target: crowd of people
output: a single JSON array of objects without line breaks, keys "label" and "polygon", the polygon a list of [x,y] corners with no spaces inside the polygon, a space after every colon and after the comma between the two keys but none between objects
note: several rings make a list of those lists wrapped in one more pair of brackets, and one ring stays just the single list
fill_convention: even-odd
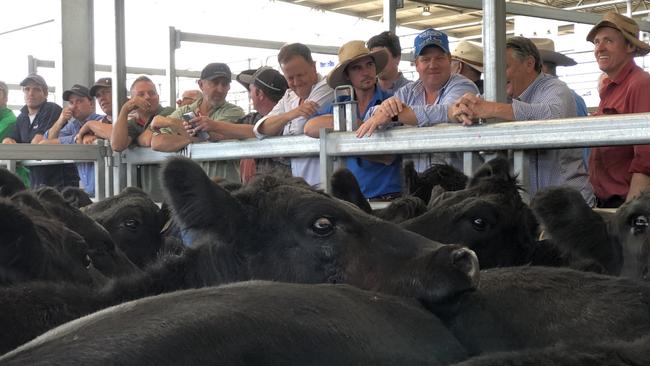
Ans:
[{"label": "crowd of people", "polygon": [[[159,151],[177,151],[195,142],[305,134],[318,139],[320,129],[333,126],[334,88],[350,84],[357,107],[357,137],[361,138],[398,125],[422,127],[445,123],[474,124],[487,117],[504,121],[544,120],[588,115],[584,100],[556,77],[556,66],[575,66],[575,60],[555,51],[552,39],[512,37],[507,40],[505,52],[508,103],[489,102],[482,97],[483,50],[480,44],[462,41],[451,51],[447,35],[439,30],[427,29],[414,39],[414,64],[419,77],[414,81],[407,80],[398,69],[402,50],[398,36],[385,31],[365,41],[355,39],[340,46],[338,65],[326,76],[318,74],[310,49],[302,43],[287,44],[280,49],[278,59],[281,73],[269,67],[243,71],[234,77],[227,63],[210,63],[202,70],[198,83],[199,90],[184,91],[175,108],[161,106],[155,84],[146,76],[140,76],[131,85],[129,98],[112,122],[111,78],[100,78],[91,86],[75,85],[63,93],[65,108],[47,100],[48,86],[41,76],[31,73],[21,82],[25,103],[17,118],[6,108],[8,87],[0,81],[0,138],[3,144],[21,143],[44,144],[93,144],[97,138],[110,140],[113,151],[122,151],[131,146],[144,146]],[[582,149],[551,149],[527,151],[531,195],[548,186],[568,185],[580,191],[586,202],[597,207],[617,207],[650,186],[650,144]],[[600,103],[594,115],[650,112],[650,98],[642,92],[650,88],[650,75],[634,63],[634,57],[650,53],[650,46],[639,39],[639,28],[634,20],[616,13],[606,13],[588,34],[587,40],[594,44],[594,56],[603,75],[599,84]],[[201,162],[208,175],[244,183],[257,172],[272,170],[302,178],[314,188],[321,182],[318,158],[305,157]],[[389,200],[402,195],[401,158],[398,154],[349,157],[345,163],[357,179],[366,198],[370,200]],[[81,185],[90,195],[94,194],[93,164],[79,163],[30,167],[19,172],[32,186],[45,185],[59,187]],[[226,101],[232,80],[237,80],[248,90],[255,112],[247,114],[239,107]],[[423,154],[414,157],[417,171],[422,171],[435,162],[443,161],[456,166],[463,161],[457,153]],[[139,184],[151,193],[157,190],[157,166],[141,168]],[[94,113],[96,98],[103,114]]]}]

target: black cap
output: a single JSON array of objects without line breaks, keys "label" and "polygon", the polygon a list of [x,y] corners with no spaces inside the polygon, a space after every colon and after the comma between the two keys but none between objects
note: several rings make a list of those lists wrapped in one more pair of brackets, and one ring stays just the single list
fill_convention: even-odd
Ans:
[{"label": "black cap", "polygon": [[249,89],[249,85],[253,84],[264,92],[268,96],[276,102],[280,100],[288,88],[288,84],[285,78],[277,71],[269,67],[261,67],[256,70],[246,70],[240,73],[237,77],[237,81],[241,83],[246,89]]},{"label": "black cap", "polygon": [[42,87],[43,87],[46,91],[48,87],[44,79],[40,75],[34,74],[29,74],[20,84],[20,86],[26,86],[30,83],[34,83]]},{"label": "black cap", "polygon": [[63,92],[63,100],[65,101],[69,101],[70,96],[73,94],[90,99],[92,99],[89,92],[89,89],[83,85],[75,84],[72,88]]},{"label": "black cap", "polygon": [[90,87],[89,95],[93,97],[96,97],[96,93],[98,89],[105,87],[111,88],[112,86],[112,79],[109,77],[105,77],[97,80],[91,88]]},{"label": "black cap", "polygon": [[229,81],[231,80],[232,76],[230,68],[224,63],[209,63],[202,71],[200,77],[201,80],[212,80],[216,78],[221,77],[225,78]]}]

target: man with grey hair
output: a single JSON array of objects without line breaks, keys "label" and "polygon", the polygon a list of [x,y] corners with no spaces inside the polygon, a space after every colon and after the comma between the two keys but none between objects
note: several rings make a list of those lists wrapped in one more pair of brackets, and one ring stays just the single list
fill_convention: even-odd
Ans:
[{"label": "man with grey hair", "polygon": [[[471,125],[474,119],[483,118],[497,118],[508,121],[539,120],[576,117],[576,105],[571,91],[565,83],[555,77],[542,73],[542,60],[538,49],[530,39],[522,37],[511,37],[506,44],[506,93],[512,99],[512,103],[500,103],[487,101],[473,94],[466,94],[457,101],[453,114],[462,124]],[[529,192],[531,196],[544,187],[566,185],[579,190],[587,203],[591,205],[596,204],[582,156],[581,149],[558,149],[556,150],[530,150],[526,151],[529,161],[530,183]]]}]

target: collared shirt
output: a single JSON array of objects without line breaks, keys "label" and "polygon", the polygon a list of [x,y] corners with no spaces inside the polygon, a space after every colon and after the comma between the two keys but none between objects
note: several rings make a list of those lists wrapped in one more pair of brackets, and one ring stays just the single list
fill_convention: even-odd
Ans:
[{"label": "collared shirt", "polygon": [[[216,160],[212,161],[201,161],[199,164],[209,177],[219,177],[234,182],[241,182],[240,173],[239,160]],[[213,106],[208,113],[208,118],[217,121],[225,121],[233,123],[242,123],[238,120],[244,116],[244,112],[242,108],[225,100],[221,103]],[[182,114],[190,112],[196,112],[199,108],[204,98],[201,96],[194,102],[188,105],[182,106],[176,109],[169,117],[171,118],[182,119]],[[172,128],[160,128],[160,134],[174,134]]]},{"label": "collared shirt", "polygon": [[[227,121],[240,124],[239,119],[244,116],[244,112],[242,108],[234,104],[224,101],[223,103],[213,106],[209,112],[208,117],[213,120]],[[197,111],[203,100],[203,97],[201,97],[191,104],[177,108],[170,116],[170,118],[182,119],[182,114],[192,111]]]},{"label": "collared shirt", "polygon": [[462,75],[456,74],[452,74],[446,83],[439,89],[437,98],[433,104],[426,104],[426,95],[424,86],[421,80],[416,81],[401,88],[394,95],[412,109],[416,116],[418,126],[423,127],[445,122],[449,122],[447,115],[448,105],[452,104],[463,95],[466,93],[478,94],[478,89],[474,83]]},{"label": "collared shirt", "polygon": [[[21,107],[21,112],[17,118],[16,123],[7,136],[14,139],[17,143],[31,143],[32,139],[38,134],[44,135],[47,131],[56,121],[61,114],[62,108],[57,104],[50,102],[45,102],[40,107],[32,122],[30,120],[28,106]],[[29,167],[31,186],[35,188],[42,185],[46,185],[60,189],[66,186],[78,186],[79,182],[79,178],[76,167],[72,164],[58,164],[54,165],[34,166]]]},{"label": "collared shirt", "polygon": [[[437,99],[431,104],[426,104],[426,96],[424,86],[421,80],[413,82],[399,89],[395,94],[401,101],[409,106],[415,113],[418,127],[424,127],[446,122],[449,122],[447,115],[448,105],[452,104],[463,95],[466,93],[478,94],[478,89],[472,81],[459,74],[452,74],[443,87],[439,89]],[[422,172],[433,164],[441,161],[445,161],[458,168],[462,167],[462,154],[456,153],[431,153],[427,154],[418,154],[410,155],[410,159],[413,160],[416,171]]]},{"label": "collared shirt", "polygon": [[[387,195],[391,193],[397,193],[402,191],[401,182],[401,157],[397,156],[392,163],[388,165],[378,162],[371,161],[358,156],[346,158],[346,166],[353,174],[357,180],[364,196],[369,199]],[[374,95],[364,111],[357,110],[357,118],[364,121],[372,115],[373,107],[392,96],[392,93],[383,90],[376,86]],[[332,114],[334,106],[332,105],[321,113],[315,115]],[[350,100],[349,95],[344,100]]]},{"label": "collared shirt", "polygon": [[[320,171],[319,158],[291,158],[292,175],[302,177],[307,183],[313,187],[320,187]],[[253,130],[256,136],[261,139],[267,136],[259,132],[259,128],[269,116],[276,116],[290,111],[296,108],[300,105],[300,97],[293,90],[289,89],[278,102],[269,114],[258,121],[255,125]],[[318,75],[318,82],[312,86],[311,92],[305,100],[312,101],[319,105],[321,110],[330,105],[333,101],[333,89],[329,87],[325,79],[320,75]],[[300,135],[304,133],[304,126],[309,119],[301,116],[290,121],[285,125],[283,130],[282,135]]]},{"label": "collared shirt", "polygon": [[[92,113],[82,122],[72,117],[59,132],[59,144],[75,144],[75,137],[85,122],[93,120],[101,120],[103,115]],[[95,184],[94,163],[83,162],[85,163],[76,163],[79,179],[83,189],[91,197],[95,197]],[[49,138],[49,129],[44,136],[45,138]]]},{"label": "collared shirt", "polygon": [[[570,186],[578,190],[588,204],[594,205],[595,201],[592,188],[588,180],[588,176],[582,156],[582,149],[560,149],[530,150],[526,152],[529,159],[530,183],[529,193],[532,197],[537,191],[550,186],[558,186],[565,185]],[[553,76],[540,73],[532,83],[524,90],[520,96],[512,100],[513,113],[516,121],[554,119],[576,117],[576,103],[571,91],[565,83]]]},{"label": "collared shirt", "polygon": [[144,120],[138,115],[137,110],[131,113],[128,117],[127,125],[128,131],[128,135],[131,139],[131,145],[137,145],[137,139],[141,133],[145,131],[149,126],[151,122],[156,115],[168,116],[176,110],[172,107],[165,107],[159,106],[156,112],[150,116],[148,120]]},{"label": "collared shirt", "polygon": [[[606,200],[616,195],[625,199],[628,193],[632,174],[639,173],[650,175],[650,145],[635,145],[628,146],[595,147],[591,149],[589,164],[590,179],[597,197],[602,200]],[[635,64],[632,59],[621,71],[615,80],[605,78],[604,85],[600,93],[600,104],[595,115],[614,114],[621,114],[650,112],[650,75]]]},{"label": "collared shirt", "polygon": [[6,107],[2,107],[0,110],[0,142],[6,136],[16,123],[16,117],[12,110]]}]

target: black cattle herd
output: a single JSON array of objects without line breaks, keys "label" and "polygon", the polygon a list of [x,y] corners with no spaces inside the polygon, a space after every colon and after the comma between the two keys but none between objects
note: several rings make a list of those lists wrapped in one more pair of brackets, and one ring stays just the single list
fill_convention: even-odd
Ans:
[{"label": "black cattle herd", "polygon": [[507,161],[498,158],[485,164],[470,179],[447,165],[436,165],[418,175],[409,164],[404,169],[408,193],[383,210],[372,210],[349,171],[339,170],[332,178],[332,195],[311,189],[301,180],[262,174],[243,186],[222,186],[207,177],[197,164],[186,158],[171,158],[160,174],[166,200],[161,209],[140,189],[128,188],[118,195],[93,204],[80,190],[26,189],[15,175],[0,169],[0,361],[0,365],[578,365],[650,365],[650,287],[647,282],[650,259],[650,193],[643,194],[614,213],[592,211],[576,191],[560,187],[541,191],[526,205]]}]

